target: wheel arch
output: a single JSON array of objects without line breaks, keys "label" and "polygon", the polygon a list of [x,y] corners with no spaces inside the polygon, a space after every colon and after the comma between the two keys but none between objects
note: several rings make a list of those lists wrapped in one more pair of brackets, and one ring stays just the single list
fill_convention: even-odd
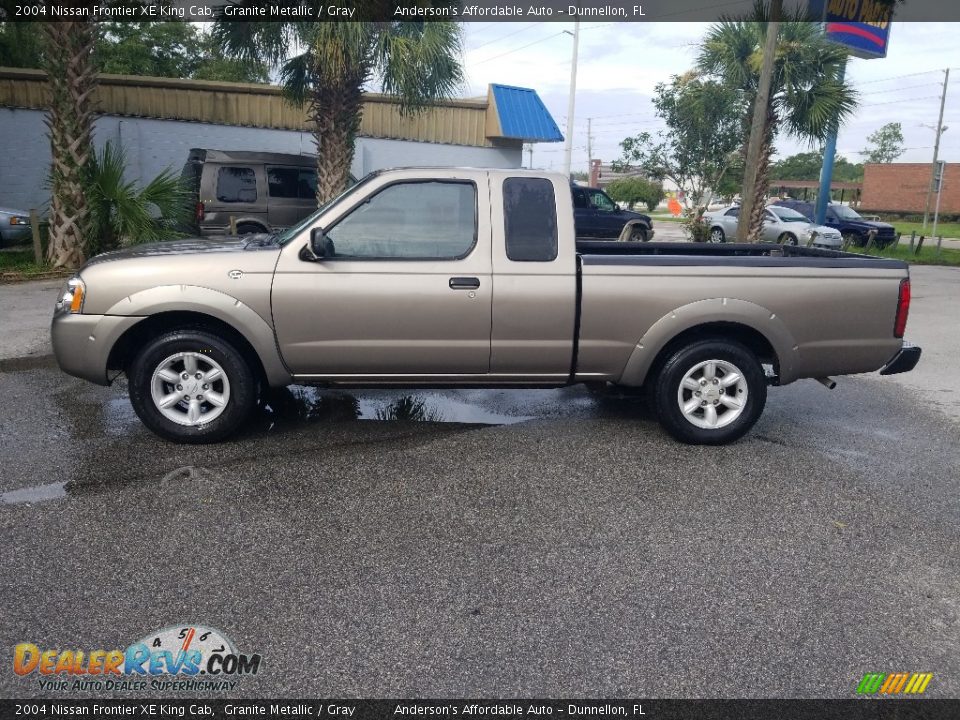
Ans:
[{"label": "wheel arch", "polygon": [[618,239],[620,241],[628,241],[633,228],[639,226],[644,229],[645,233],[649,232],[650,226],[648,223],[640,219],[634,219],[628,221],[623,228]]},{"label": "wheel arch", "polygon": [[718,337],[735,340],[754,352],[761,362],[772,364],[779,384],[793,380],[794,357],[796,344],[781,318],[760,306],[746,301],[726,298],[719,298],[695,302],[672,311],[652,325],[639,341],[627,362],[618,383],[629,386],[641,386],[648,377],[654,376],[670,354],[678,347],[701,338]]},{"label": "wheel arch", "polygon": [[137,352],[144,344],[163,333],[181,329],[194,329],[207,331],[231,343],[244,357],[259,380],[264,381],[268,380],[265,368],[252,344],[244,335],[227,323],[211,315],[195,311],[169,311],[147,317],[130,328],[117,339],[108,356],[107,369],[114,371],[126,371]]},{"label": "wheel arch", "polygon": [[139,316],[143,318],[121,334],[111,347],[107,357],[107,369],[124,370],[137,348],[150,338],[160,333],[182,327],[202,328],[234,341],[261,379],[271,386],[283,386],[291,382],[291,376],[280,355],[272,327],[252,308],[230,296],[212,289],[192,286],[161,286],[129,296],[110,309],[106,315]]}]

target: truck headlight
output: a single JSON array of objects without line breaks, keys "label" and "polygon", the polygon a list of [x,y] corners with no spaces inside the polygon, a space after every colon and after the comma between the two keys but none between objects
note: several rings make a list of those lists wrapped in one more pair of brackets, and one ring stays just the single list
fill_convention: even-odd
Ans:
[{"label": "truck headlight", "polygon": [[81,313],[82,311],[85,294],[85,285],[79,276],[74,276],[69,278],[64,288],[58,297],[56,305],[56,312],[61,313]]}]

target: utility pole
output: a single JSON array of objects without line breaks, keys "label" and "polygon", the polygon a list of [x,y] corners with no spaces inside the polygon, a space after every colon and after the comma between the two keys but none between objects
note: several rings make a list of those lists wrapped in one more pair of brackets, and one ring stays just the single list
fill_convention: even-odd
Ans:
[{"label": "utility pole", "polygon": [[573,39],[572,65],[571,70],[570,88],[569,93],[565,144],[564,167],[564,172],[569,179],[571,169],[573,134],[577,72],[578,52],[580,23],[576,20],[573,32],[565,31],[564,32],[572,35]]},{"label": "utility pole", "polygon": [[925,205],[925,210],[923,222],[923,229],[926,229],[930,211],[930,206],[936,180],[938,167],[938,160],[939,148],[941,136],[944,130],[943,121],[945,102],[949,80],[950,68],[946,68],[944,72],[945,73],[939,113],[939,118],[937,124],[930,182]]},{"label": "utility pole", "polygon": [[592,167],[592,118],[587,118],[587,141],[588,163],[588,174]]},{"label": "utility pole", "polygon": [[782,4],[782,0],[771,0],[770,17],[767,24],[762,63],[756,96],[754,102],[752,122],[746,155],[742,201],[737,226],[737,242],[747,242],[756,193],[757,173],[766,124],[773,70],[777,45]]}]

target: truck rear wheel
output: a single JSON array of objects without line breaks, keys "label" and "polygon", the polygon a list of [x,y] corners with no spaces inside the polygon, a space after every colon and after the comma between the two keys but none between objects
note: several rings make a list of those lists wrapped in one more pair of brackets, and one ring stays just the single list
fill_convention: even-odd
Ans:
[{"label": "truck rear wheel", "polygon": [[256,399],[256,381],[243,355],[227,341],[201,329],[184,329],[168,332],[145,345],[133,361],[128,372],[131,404],[143,423],[156,434],[168,440],[184,443],[208,443],[220,441],[235,431],[247,418],[254,407]]},{"label": "truck rear wheel", "polygon": [[653,401],[659,420],[668,433],[681,442],[711,445],[725,444],[739,439],[755,424],[765,406],[767,385],[762,365],[753,353],[740,343],[719,338],[695,341],[672,352],[658,374],[653,392]]}]

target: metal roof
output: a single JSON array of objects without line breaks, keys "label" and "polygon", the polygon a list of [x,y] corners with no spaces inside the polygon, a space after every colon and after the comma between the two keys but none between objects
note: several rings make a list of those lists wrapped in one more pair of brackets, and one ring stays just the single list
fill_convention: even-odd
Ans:
[{"label": "metal roof", "polygon": [[562,142],[564,138],[558,126],[536,92],[532,89],[496,84],[490,84],[490,94],[499,122],[499,132],[492,133],[488,132],[489,137],[498,137],[522,140],[528,142]]}]

